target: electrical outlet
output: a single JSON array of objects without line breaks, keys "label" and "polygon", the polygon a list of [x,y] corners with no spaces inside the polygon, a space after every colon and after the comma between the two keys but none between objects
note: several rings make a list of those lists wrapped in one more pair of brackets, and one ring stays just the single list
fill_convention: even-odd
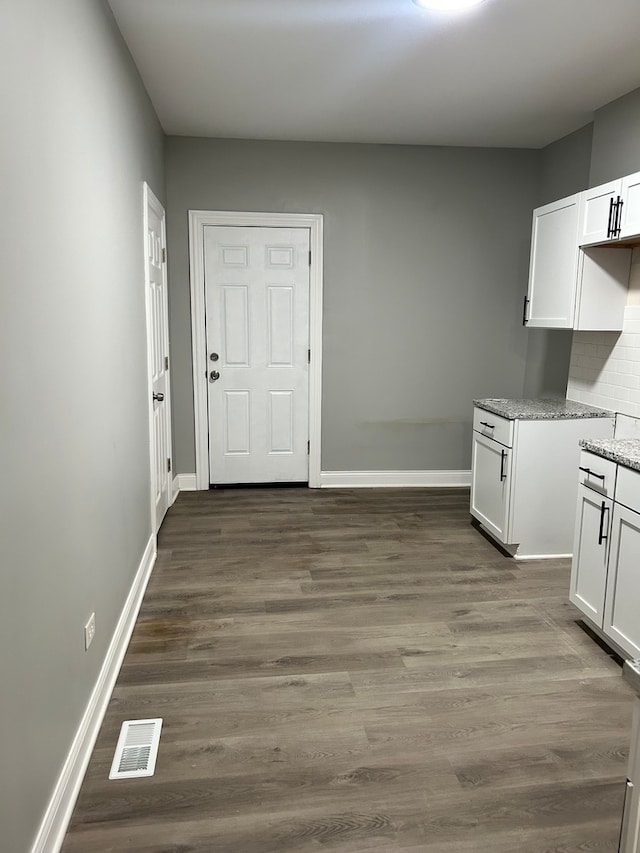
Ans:
[{"label": "electrical outlet", "polygon": [[91,644],[94,638],[96,629],[95,618],[95,613],[92,613],[84,628],[85,638],[85,650],[87,650]]}]

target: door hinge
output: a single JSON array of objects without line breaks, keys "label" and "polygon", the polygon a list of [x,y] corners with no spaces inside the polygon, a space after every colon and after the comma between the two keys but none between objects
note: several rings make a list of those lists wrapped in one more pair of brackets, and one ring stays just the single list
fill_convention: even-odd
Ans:
[{"label": "door hinge", "polygon": [[167,259],[166,253],[166,249],[164,246],[162,249],[162,262],[165,263],[166,263],[166,257]]},{"label": "door hinge", "polygon": [[310,453],[310,440],[308,440],[307,445],[307,450],[308,456]]},{"label": "door hinge", "polygon": [[308,363],[311,363],[311,349],[308,349]]},{"label": "door hinge", "polygon": [[171,460],[170,458],[167,458],[167,472],[171,472],[172,469]]},{"label": "door hinge", "polygon": [[165,370],[168,370],[169,368],[169,357],[165,355],[164,360]]},{"label": "door hinge", "polygon": [[309,262],[309,266],[313,265],[312,264],[312,252],[313,251],[309,250],[308,257]]}]

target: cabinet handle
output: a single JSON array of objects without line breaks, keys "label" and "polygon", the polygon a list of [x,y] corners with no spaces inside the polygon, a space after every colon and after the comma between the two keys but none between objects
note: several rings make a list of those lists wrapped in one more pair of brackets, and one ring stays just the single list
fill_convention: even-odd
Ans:
[{"label": "cabinet handle", "polygon": [[487,422],[481,421],[480,424],[490,429],[494,429],[495,427],[495,425]]},{"label": "cabinet handle", "polygon": [[[601,545],[608,540],[608,536],[604,532],[604,526],[605,512],[609,512],[609,508],[604,501],[602,503],[601,508],[598,544]],[[608,530],[608,523],[607,528]]]},{"label": "cabinet handle", "polygon": [[621,234],[621,229],[622,209],[624,202],[618,195],[618,199],[616,205],[616,214],[614,227],[612,236],[617,237]]},{"label": "cabinet handle", "polygon": [[528,321],[527,318],[527,309],[530,302],[529,298],[526,295],[524,299],[523,311],[522,324],[526,325]]},{"label": "cabinet handle", "polygon": [[506,475],[504,472],[504,464],[507,457],[507,454],[505,450],[501,450],[501,456],[500,479],[501,483],[506,479]]},{"label": "cabinet handle", "polygon": [[578,469],[586,473],[590,476],[595,478],[600,479],[604,482],[605,480],[605,476],[597,473],[593,471],[589,468],[580,466]]},{"label": "cabinet handle", "polygon": [[608,221],[607,238],[614,236],[613,231],[614,226],[613,222],[614,206],[615,204],[613,196],[610,199],[610,203]]}]

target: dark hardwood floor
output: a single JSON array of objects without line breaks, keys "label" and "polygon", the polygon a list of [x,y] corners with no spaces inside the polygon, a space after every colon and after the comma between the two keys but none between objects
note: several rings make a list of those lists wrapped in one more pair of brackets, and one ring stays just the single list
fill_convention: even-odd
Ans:
[{"label": "dark hardwood floor", "polygon": [[[383,490],[313,491],[298,489],[229,490],[181,494],[161,529],[158,560],[85,780],[63,849],[64,853],[130,851],[137,853],[285,853],[289,851],[441,853],[528,853],[617,850],[629,737],[632,693],[621,678],[620,666],[579,627],[577,611],[568,603],[569,560],[517,562],[503,555],[469,522],[467,490]],[[107,777],[122,719],[164,718],[156,775],[152,778],[110,782]]]}]

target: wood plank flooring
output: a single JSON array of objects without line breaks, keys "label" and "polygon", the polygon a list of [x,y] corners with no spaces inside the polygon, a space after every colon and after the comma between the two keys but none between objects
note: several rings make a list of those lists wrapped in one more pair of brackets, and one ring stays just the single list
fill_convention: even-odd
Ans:
[{"label": "wood plank flooring", "polygon": [[[205,853],[280,853],[323,850],[329,853],[563,853],[617,850],[630,729],[631,691],[622,680],[620,666],[579,627],[577,611],[568,603],[569,560],[516,562],[504,555],[469,523],[467,490],[316,490],[296,489],[235,489],[181,494],[161,529],[158,561],[81,792],[63,849],[64,853]],[[107,777],[122,719],[164,717],[156,774],[153,778],[110,782]]]}]

